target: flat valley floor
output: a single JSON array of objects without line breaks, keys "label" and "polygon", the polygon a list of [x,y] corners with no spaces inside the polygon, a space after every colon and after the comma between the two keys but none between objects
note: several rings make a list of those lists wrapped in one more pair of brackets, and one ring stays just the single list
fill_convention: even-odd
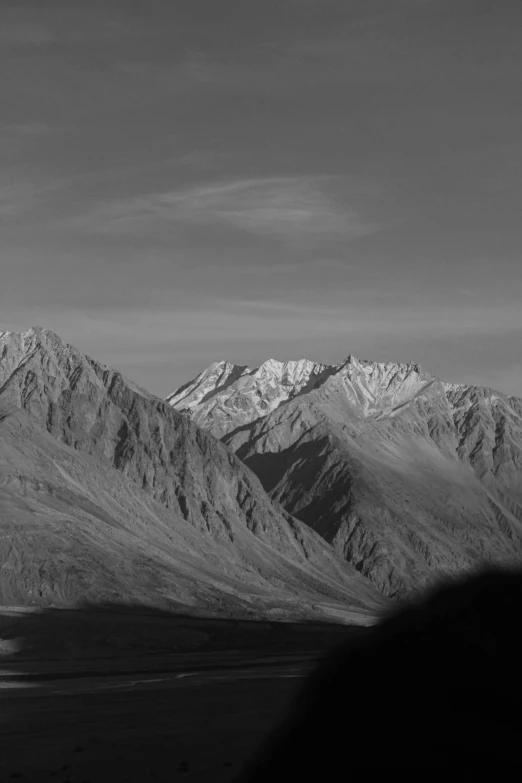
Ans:
[{"label": "flat valley floor", "polygon": [[1,694],[1,744],[0,779],[4,781],[17,779],[77,783],[186,780],[223,782],[232,780],[245,760],[284,714],[306,673],[306,667],[288,664],[232,671],[218,670],[184,676],[159,674],[52,682],[42,687],[3,690]]},{"label": "flat valley floor", "polygon": [[[57,783],[126,783],[181,780],[202,783],[222,783],[233,780],[244,763],[286,714],[305,679],[341,629],[262,623],[193,622],[200,634],[205,627],[212,649],[179,650],[174,654],[154,650],[151,628],[164,629],[182,621],[185,632],[191,622],[159,618],[136,623],[128,613],[109,624],[121,628],[133,626],[133,638],[143,637],[143,627],[147,627],[148,649],[133,655],[127,650],[99,650],[88,659],[73,645],[67,659],[56,654],[56,643],[63,631],[66,616],[68,629],[75,625],[82,630],[85,644],[85,623],[81,613],[66,614],[55,611],[43,616],[35,615],[16,631],[32,639],[33,653],[20,662],[16,656],[4,656],[0,671],[0,781],[53,781]],[[31,635],[35,627],[48,646],[40,651]],[[227,635],[234,649],[226,649]],[[51,635],[55,645],[50,649]]]}]

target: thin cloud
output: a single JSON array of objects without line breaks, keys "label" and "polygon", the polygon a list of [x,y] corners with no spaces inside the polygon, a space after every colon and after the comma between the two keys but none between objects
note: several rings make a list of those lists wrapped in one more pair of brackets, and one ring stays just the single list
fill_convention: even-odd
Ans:
[{"label": "thin cloud", "polygon": [[[344,272],[349,269],[353,269],[355,265],[342,258],[324,258],[318,257],[306,258],[300,257],[293,261],[284,261],[278,260],[269,266],[269,274],[272,276],[289,274],[293,275],[319,268],[328,271],[340,271]],[[267,272],[267,267],[263,264],[258,265],[254,264],[250,265],[246,265],[243,263],[232,263],[226,266],[227,270],[237,274],[254,277],[259,276],[266,276]]]},{"label": "thin cloud", "polygon": [[153,226],[155,231],[160,227],[177,230],[183,225],[223,225],[245,232],[272,237],[287,242],[335,237],[352,238],[378,230],[379,226],[365,221],[353,210],[340,204],[323,192],[317,179],[295,178],[256,178],[187,188],[183,190],[152,194],[103,204],[90,215],[78,219],[75,225],[100,233],[125,234],[146,233]]},{"label": "thin cloud", "polygon": [[15,171],[11,176],[7,174],[0,177],[0,215],[5,220],[25,215],[36,209],[51,193],[60,189],[67,182],[58,178],[52,178],[46,181],[36,179],[32,181],[21,177],[19,172]]},{"label": "thin cloud", "polygon": [[42,188],[26,183],[18,183],[0,182],[0,214],[4,219],[21,215],[30,212],[37,204],[43,192]]}]

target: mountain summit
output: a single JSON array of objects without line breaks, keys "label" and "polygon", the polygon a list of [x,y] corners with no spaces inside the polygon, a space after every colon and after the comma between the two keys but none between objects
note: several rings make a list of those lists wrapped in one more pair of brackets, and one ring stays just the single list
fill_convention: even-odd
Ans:
[{"label": "mountain summit", "polygon": [[[401,597],[444,574],[453,574],[488,563],[520,562],[522,558],[522,400],[486,388],[447,383],[422,370],[418,364],[375,363],[350,356],[342,363],[330,366],[305,360],[283,363],[271,360],[255,370],[234,365],[216,364],[167,398],[169,403],[225,442],[259,477],[270,496],[300,520],[307,523],[386,595]],[[228,367],[223,380],[217,367]]]}]

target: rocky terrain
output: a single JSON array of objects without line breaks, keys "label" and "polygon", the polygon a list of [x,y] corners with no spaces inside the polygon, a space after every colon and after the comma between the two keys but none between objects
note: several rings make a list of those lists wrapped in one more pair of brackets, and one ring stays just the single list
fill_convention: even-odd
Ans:
[{"label": "rocky terrain", "polygon": [[219,437],[256,473],[270,496],[321,536],[386,596],[402,597],[444,575],[450,575],[488,563],[510,563],[522,561],[522,400],[486,388],[446,383],[424,371],[416,364],[373,363],[351,356],[340,365],[326,366],[305,360],[283,363],[270,360],[256,370],[219,362],[167,398],[171,405]]},{"label": "rocky terrain", "polygon": [[326,617],[365,623],[384,607],[384,600],[370,583],[314,531],[271,500],[252,471],[226,446],[161,400],[136,387],[122,375],[83,355],[51,332],[33,328],[22,334],[0,332],[0,604],[69,606],[81,602],[119,601],[240,617]]},{"label": "rocky terrain", "polygon": [[325,366],[305,360],[282,363],[274,360],[269,360],[258,368],[252,369],[222,361],[213,364],[193,381],[183,386],[167,397],[167,401],[174,409],[189,411],[193,420],[217,437],[221,437],[236,427],[265,415],[277,408],[281,403],[312,387],[324,376]]}]

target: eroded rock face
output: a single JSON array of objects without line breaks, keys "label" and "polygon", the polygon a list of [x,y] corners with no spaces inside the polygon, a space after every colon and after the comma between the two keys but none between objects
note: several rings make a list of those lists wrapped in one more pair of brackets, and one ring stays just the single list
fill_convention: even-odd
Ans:
[{"label": "eroded rock face", "polygon": [[213,431],[226,433],[221,438],[256,472],[270,496],[315,530],[386,595],[403,596],[440,575],[459,572],[485,562],[513,562],[522,559],[522,401],[488,389],[444,383],[414,364],[378,364],[349,357],[345,363],[331,367],[316,365],[320,370],[301,388],[286,388],[286,398],[268,413],[260,417],[259,388],[255,391],[255,405],[242,404],[242,413],[236,408],[232,420],[223,415],[223,390],[206,388],[204,404],[195,402],[186,412]]},{"label": "eroded rock face", "polygon": [[[16,541],[13,563],[22,550],[29,569],[3,586],[18,602],[36,591],[37,599],[67,602],[81,594],[88,562],[99,562],[109,593],[130,590],[132,579],[111,571],[119,558],[123,563],[138,547],[142,572],[146,560],[149,583],[137,575],[135,587],[150,603],[163,593],[175,601],[176,567],[179,575],[179,602],[186,603],[199,594],[198,582],[215,586],[217,607],[230,608],[223,596],[241,597],[242,590],[254,611],[269,612],[271,598],[289,607],[321,600],[331,604],[333,613],[344,607],[367,616],[379,610],[378,594],[314,532],[270,500],[255,475],[225,446],[167,404],[135,386],[117,372],[85,356],[47,330],[32,329],[22,334],[0,333],[0,430],[5,456],[2,462],[5,512],[1,523],[9,526],[13,519],[24,519],[22,495],[29,496],[27,516],[34,522],[31,510],[40,509],[43,524],[35,528],[42,552],[42,585],[38,586],[38,572],[30,564],[32,539],[26,539],[20,527],[10,525],[7,540]],[[51,538],[60,551],[70,546],[74,531],[83,530],[81,554],[75,566],[84,576],[69,580],[70,592],[59,584],[67,569],[48,575],[45,542],[53,504],[58,504],[60,515],[71,513],[77,527],[60,523]],[[192,575],[180,577],[179,550],[183,542],[195,558]],[[110,523],[121,531],[105,546]],[[117,490],[122,497],[119,507],[111,506]],[[144,517],[143,505],[156,504]],[[92,519],[103,522],[97,533]],[[104,554],[107,546],[113,554],[107,559]]]}]

